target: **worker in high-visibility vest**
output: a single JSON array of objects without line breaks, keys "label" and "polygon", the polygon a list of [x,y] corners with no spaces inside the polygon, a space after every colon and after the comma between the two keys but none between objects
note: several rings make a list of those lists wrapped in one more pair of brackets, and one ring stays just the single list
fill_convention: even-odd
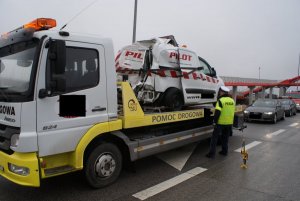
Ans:
[{"label": "worker in high-visibility vest", "polygon": [[206,157],[210,158],[214,158],[215,157],[216,147],[219,135],[220,137],[221,135],[222,150],[218,153],[225,156],[226,156],[228,152],[228,139],[231,132],[234,119],[235,108],[235,104],[234,100],[230,97],[229,92],[230,91],[227,87],[223,86],[221,86],[219,93],[219,97],[216,104],[215,108],[214,121],[214,130],[212,134],[210,145],[210,149]]}]

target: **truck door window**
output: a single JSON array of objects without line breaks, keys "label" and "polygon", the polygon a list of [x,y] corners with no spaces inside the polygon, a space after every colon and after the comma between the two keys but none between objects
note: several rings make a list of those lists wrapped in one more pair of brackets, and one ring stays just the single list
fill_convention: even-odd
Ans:
[{"label": "truck door window", "polygon": [[[98,51],[94,49],[90,49],[74,47],[66,47],[66,61],[65,72],[64,76],[66,81],[66,91],[64,92],[69,92],[81,90],[94,87],[98,85],[99,81],[99,56]],[[47,68],[50,68],[48,61]]]}]

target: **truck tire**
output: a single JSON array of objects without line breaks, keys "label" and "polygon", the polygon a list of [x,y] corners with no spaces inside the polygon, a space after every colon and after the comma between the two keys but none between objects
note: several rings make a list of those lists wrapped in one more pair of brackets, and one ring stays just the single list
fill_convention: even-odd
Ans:
[{"label": "truck tire", "polygon": [[109,143],[103,143],[96,147],[90,154],[87,159],[85,163],[84,171],[85,177],[89,185],[94,188],[101,188],[109,185],[116,181],[121,172],[122,166],[122,155],[117,146],[113,144]]},{"label": "truck tire", "polygon": [[169,109],[173,111],[178,111],[182,109],[184,103],[182,93],[176,88],[169,88],[166,92],[164,96],[164,106],[165,106]]}]

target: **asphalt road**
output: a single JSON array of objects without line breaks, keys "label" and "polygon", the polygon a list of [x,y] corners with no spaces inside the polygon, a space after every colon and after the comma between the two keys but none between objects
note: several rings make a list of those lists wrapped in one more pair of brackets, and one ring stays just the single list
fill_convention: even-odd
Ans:
[{"label": "asphalt road", "polygon": [[[184,158],[188,161],[181,160],[183,167],[181,171],[162,160],[160,156],[153,156],[134,162],[134,168],[123,170],[117,182],[107,188],[94,190],[87,186],[80,172],[43,180],[40,188],[31,188],[19,186],[0,177],[0,201],[52,200],[89,201],[130,201],[141,200],[141,195],[150,197],[145,200],[154,200],[163,201],[167,200],[182,201],[200,201],[204,200],[215,201],[223,200],[264,201],[300,201],[300,195],[300,112],[297,116],[287,117],[285,121],[280,121],[276,124],[266,123],[247,123],[248,127],[244,132],[234,131],[234,135],[230,138],[229,147],[230,151],[227,157],[217,155],[215,159],[208,159],[204,156],[208,149],[208,141],[203,141],[166,153],[180,159]],[[235,150],[240,149],[243,135],[247,144],[257,145],[249,149],[248,169],[239,168],[242,161],[241,154]],[[187,149],[191,151],[191,155],[183,156]],[[196,172],[200,169],[204,172]]]}]

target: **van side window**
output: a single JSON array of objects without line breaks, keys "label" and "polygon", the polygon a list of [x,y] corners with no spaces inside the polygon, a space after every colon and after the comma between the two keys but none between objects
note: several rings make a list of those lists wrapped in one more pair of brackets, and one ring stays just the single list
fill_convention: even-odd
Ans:
[{"label": "van side window", "polygon": [[200,66],[201,67],[203,67],[202,73],[204,73],[206,75],[211,75],[210,67],[205,63],[201,60],[199,58]]},{"label": "van side window", "polygon": [[[68,46],[66,49],[66,63],[64,77],[66,81],[66,88],[65,93],[81,90],[94,87],[98,85],[99,81],[99,55],[97,50],[84,48],[72,47]],[[47,64],[47,68],[49,68],[48,66]]]}]

